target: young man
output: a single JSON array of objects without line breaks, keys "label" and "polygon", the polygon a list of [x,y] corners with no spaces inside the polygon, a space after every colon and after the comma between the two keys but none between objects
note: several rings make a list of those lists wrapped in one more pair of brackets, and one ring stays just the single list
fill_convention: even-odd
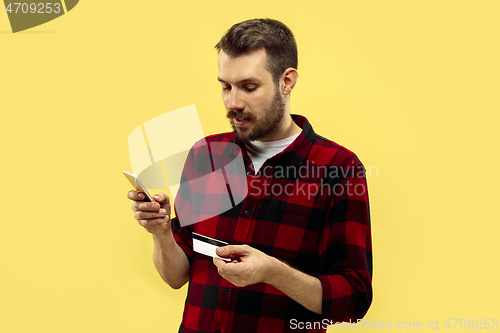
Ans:
[{"label": "young man", "polygon": [[[298,79],[296,43],[290,30],[280,22],[268,19],[257,19],[238,23],[228,30],[216,47],[219,53],[218,66],[223,99],[233,131],[204,138],[208,144],[226,145],[231,143],[241,148],[249,191],[244,200],[229,211],[195,224],[180,223],[178,218],[170,220],[171,209],[169,197],[162,193],[155,195],[156,203],[141,202],[145,194],[132,191],[127,196],[135,201],[132,207],[136,220],[154,236],[154,262],[162,278],[174,289],[190,282],[180,332],[323,332],[328,326],[340,321],[355,321],[363,317],[371,304],[372,296],[371,276],[372,272],[371,237],[368,198],[364,169],[358,158],[350,151],[316,134],[305,117],[290,114],[290,95]],[[232,259],[227,261],[209,257],[193,252],[192,232],[225,241],[232,245],[217,248],[217,255]],[[195,146],[188,156],[183,172],[185,179],[193,176],[198,161],[202,159]],[[194,197],[194,193],[182,193],[179,200]],[[230,154],[232,149],[224,149],[213,154]]]}]

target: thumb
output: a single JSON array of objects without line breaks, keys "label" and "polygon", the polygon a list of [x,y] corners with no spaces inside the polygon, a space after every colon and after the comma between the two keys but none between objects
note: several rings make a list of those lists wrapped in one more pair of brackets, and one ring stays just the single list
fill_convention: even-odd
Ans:
[{"label": "thumb", "polygon": [[218,255],[222,256],[223,257],[228,257],[232,255],[239,256],[243,255],[247,253],[245,246],[239,245],[226,245],[228,246],[218,247],[216,250]]}]

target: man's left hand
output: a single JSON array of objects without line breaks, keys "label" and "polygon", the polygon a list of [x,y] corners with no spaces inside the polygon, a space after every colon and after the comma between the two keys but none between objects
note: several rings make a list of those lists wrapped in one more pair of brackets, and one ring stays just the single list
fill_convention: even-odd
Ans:
[{"label": "man's left hand", "polygon": [[218,255],[225,258],[229,258],[233,259],[230,263],[220,259],[213,258],[213,262],[218,268],[219,274],[225,279],[238,287],[243,287],[261,282],[270,283],[270,279],[273,275],[273,271],[279,262],[278,260],[258,250],[247,245],[227,245],[229,246],[220,247],[216,250]]}]

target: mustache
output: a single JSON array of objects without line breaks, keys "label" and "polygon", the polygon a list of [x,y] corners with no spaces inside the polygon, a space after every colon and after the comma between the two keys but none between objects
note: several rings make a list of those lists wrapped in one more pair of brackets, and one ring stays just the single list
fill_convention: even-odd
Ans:
[{"label": "mustache", "polygon": [[227,112],[226,116],[228,119],[239,118],[243,118],[251,120],[254,119],[253,115],[249,113],[245,112],[239,112],[232,110]]}]

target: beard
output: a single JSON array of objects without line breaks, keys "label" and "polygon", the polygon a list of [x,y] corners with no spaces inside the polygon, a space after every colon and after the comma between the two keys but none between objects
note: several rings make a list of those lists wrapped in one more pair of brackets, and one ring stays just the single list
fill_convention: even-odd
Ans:
[{"label": "beard", "polygon": [[[265,109],[261,119],[256,119],[253,114],[245,112],[240,112],[232,110],[228,112],[226,116],[230,119],[230,124],[236,136],[236,138],[244,142],[258,140],[273,132],[281,122],[285,114],[285,103],[277,88],[276,92],[270,104]],[[252,129],[236,127],[232,119],[234,118],[242,118],[249,119],[254,124]]]}]

